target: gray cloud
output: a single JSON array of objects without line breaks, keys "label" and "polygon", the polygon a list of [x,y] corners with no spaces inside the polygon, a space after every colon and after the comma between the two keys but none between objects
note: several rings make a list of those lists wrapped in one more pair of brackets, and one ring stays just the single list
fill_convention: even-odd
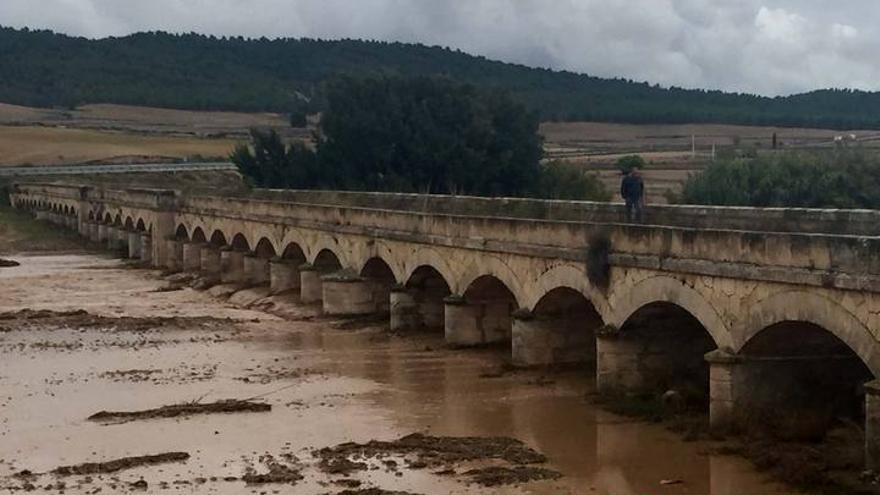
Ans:
[{"label": "gray cloud", "polygon": [[121,35],[143,30],[194,31],[208,34],[280,37],[359,38],[408,41],[449,46],[492,58],[607,77],[622,77],[668,85],[711,88],[775,95],[836,86],[880,91],[880,65],[874,61],[880,47],[880,33],[870,20],[880,17],[880,3],[873,0],[852,0],[831,8],[827,0],[147,0],[1,0],[0,24],[22,27],[48,28],[66,33],[90,37]]}]

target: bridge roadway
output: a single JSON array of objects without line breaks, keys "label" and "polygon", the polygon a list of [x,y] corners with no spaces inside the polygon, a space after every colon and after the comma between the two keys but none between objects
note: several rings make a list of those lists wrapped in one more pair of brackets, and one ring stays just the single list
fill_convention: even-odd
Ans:
[{"label": "bridge roadway", "polygon": [[625,224],[620,204],[373,193],[259,190],[246,197],[187,196],[173,191],[140,189],[108,190],[94,187],[31,183],[12,186],[11,204],[32,211],[36,218],[62,224],[115,251],[168,270],[198,273],[203,285],[220,284],[238,287],[264,287],[266,294],[289,295],[304,304],[321,304],[327,314],[354,315],[387,312],[394,332],[437,329],[451,346],[509,345],[511,362],[524,367],[579,363],[595,371],[597,387],[602,393],[677,390],[684,401],[707,406],[713,428],[766,427],[790,436],[823,434],[841,415],[865,420],[866,466],[880,470],[880,358],[880,212],[868,211],[651,206],[643,224]]}]

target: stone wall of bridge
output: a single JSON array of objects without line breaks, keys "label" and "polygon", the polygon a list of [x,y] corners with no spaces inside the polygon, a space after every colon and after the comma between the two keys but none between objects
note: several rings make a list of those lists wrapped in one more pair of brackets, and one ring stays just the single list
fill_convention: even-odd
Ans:
[{"label": "stone wall of bridge", "polygon": [[[599,390],[682,390],[693,384],[705,388],[712,421],[716,426],[755,421],[760,411],[805,410],[866,396],[870,408],[875,387],[863,385],[880,374],[880,240],[877,236],[877,212],[693,207],[657,207],[644,225],[626,224],[618,220],[619,205],[363,193],[262,191],[254,197],[185,197],[166,191],[111,191],[53,185],[22,185],[12,190],[13,205],[40,212],[77,218],[75,226],[92,239],[172,271],[189,270],[217,283],[267,287],[268,291],[298,297],[303,303],[321,303],[330,314],[389,312],[394,331],[436,327],[453,346],[506,344],[513,363],[528,366],[581,362],[595,370]],[[868,452],[880,452],[880,434],[868,438]]]}]

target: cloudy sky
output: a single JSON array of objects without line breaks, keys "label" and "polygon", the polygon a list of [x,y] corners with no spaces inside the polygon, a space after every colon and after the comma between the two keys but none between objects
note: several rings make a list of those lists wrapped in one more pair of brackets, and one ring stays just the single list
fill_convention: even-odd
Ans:
[{"label": "cloudy sky", "polygon": [[832,87],[880,90],[880,0],[581,0],[0,0],[0,25],[51,29],[75,35],[101,37],[147,30],[272,37],[355,38],[408,41],[449,46],[496,59],[612,77],[622,77],[670,85],[711,88],[775,95]]}]

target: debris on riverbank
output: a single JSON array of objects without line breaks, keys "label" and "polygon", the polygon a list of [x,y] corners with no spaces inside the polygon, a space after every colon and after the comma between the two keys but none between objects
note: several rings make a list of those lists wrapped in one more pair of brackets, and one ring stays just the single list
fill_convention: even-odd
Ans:
[{"label": "debris on riverbank", "polygon": [[92,314],[84,310],[59,311],[26,309],[0,313],[0,321],[15,323],[18,328],[25,328],[35,325],[46,327],[56,326],[58,327],[86,329],[103,328],[111,328],[118,331],[136,332],[154,330],[205,328],[215,329],[232,328],[236,322],[230,318],[199,317],[183,317],[179,316],[169,317],[110,317]]},{"label": "debris on riverbank", "polygon": [[87,475],[111,473],[134,468],[142,466],[185,461],[189,459],[190,455],[185,452],[168,452],[163,454],[129,457],[127,457],[105,462],[85,463],[69,466],[57,467],[50,473],[60,476]]},{"label": "debris on riverbank", "polygon": [[513,467],[494,466],[472,469],[461,474],[467,481],[487,486],[496,486],[560,478],[562,474],[548,469],[524,466],[528,464],[539,464],[547,461],[546,457],[518,440],[504,437],[437,437],[416,433],[391,441],[381,441],[373,440],[363,444],[349,442],[314,451],[313,455],[320,460],[319,467],[325,473],[346,475],[352,472],[370,469],[364,460],[381,458],[384,465],[392,470],[398,469],[398,462],[387,457],[402,455],[406,469],[440,469],[442,474],[456,474],[452,466],[466,462],[483,461],[505,461]]},{"label": "debris on riverbank", "polygon": [[544,468],[524,466],[518,466],[511,468],[500,466],[485,467],[487,468],[474,469],[464,472],[464,475],[469,477],[470,481],[484,486],[491,487],[543,480],[555,480],[561,478],[562,474],[556,471]]},{"label": "debris on riverbank", "polygon": [[412,455],[416,459],[408,463],[412,466],[425,468],[443,466],[468,461],[496,459],[506,461],[513,464],[537,464],[546,462],[547,458],[518,440],[504,437],[437,437],[415,433],[390,442],[373,440],[364,444],[350,442],[317,450],[313,454],[324,461],[345,460],[352,456],[370,458],[394,455]]},{"label": "debris on riverbank", "polygon": [[5,268],[14,267],[21,266],[19,265],[21,264],[16,261],[7,259],[0,258],[0,268]]},{"label": "debris on riverbank", "polygon": [[305,478],[299,469],[275,462],[272,462],[267,465],[268,471],[265,473],[250,472],[241,477],[241,480],[250,485],[259,484],[293,484]]},{"label": "debris on riverbank", "polygon": [[271,405],[265,403],[243,400],[230,399],[211,403],[201,403],[195,402],[164,406],[158,408],[140,411],[121,411],[117,412],[107,411],[101,411],[87,418],[89,421],[120,423],[146,419],[183,417],[195,415],[252,412],[267,412],[271,410]]}]

